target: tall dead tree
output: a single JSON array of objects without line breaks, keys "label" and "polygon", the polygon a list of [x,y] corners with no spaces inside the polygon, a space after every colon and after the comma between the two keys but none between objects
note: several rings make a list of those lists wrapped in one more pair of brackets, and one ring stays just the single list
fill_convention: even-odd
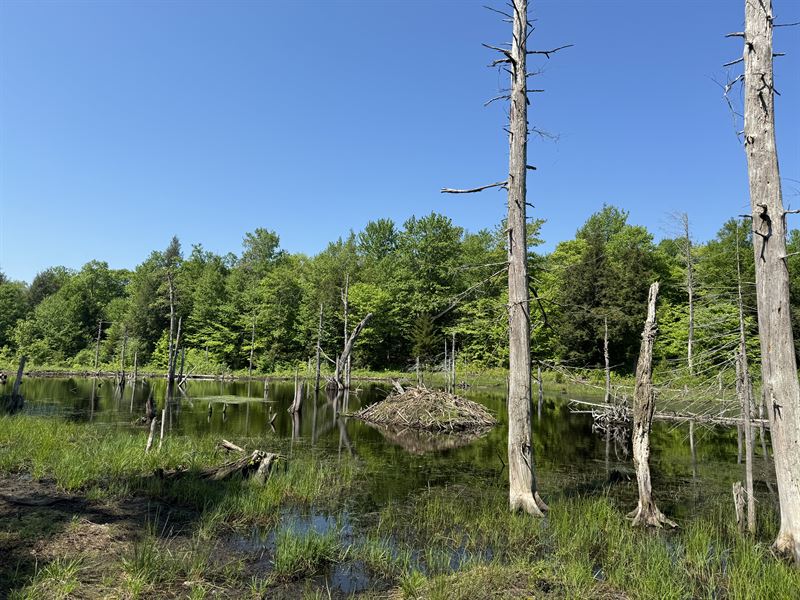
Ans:
[{"label": "tall dead tree", "polygon": [[531,429],[531,382],[529,282],[527,266],[527,216],[526,171],[536,169],[527,163],[528,122],[527,117],[528,93],[543,91],[528,89],[527,78],[536,74],[527,72],[527,55],[543,55],[547,57],[569,45],[547,50],[527,50],[527,42],[532,28],[528,19],[527,0],[512,0],[509,4],[513,14],[495,10],[506,17],[512,24],[512,40],[507,47],[485,46],[501,54],[490,66],[501,66],[510,76],[510,88],[488,102],[507,99],[510,103],[509,116],[509,172],[506,180],[470,189],[442,189],[443,193],[472,193],[491,188],[502,188],[508,191],[507,244],[508,258],[509,321],[508,436],[509,504],[512,511],[522,511],[541,517],[548,506],[539,497],[535,475]]},{"label": "tall dead tree", "polygon": [[254,351],[255,334],[256,324],[256,312],[254,309],[252,318],[251,337],[250,351],[249,355],[248,374],[248,379],[252,378],[252,374]]},{"label": "tall dead tree", "polygon": [[788,269],[786,261],[786,227],[775,137],[773,54],[772,40],[774,23],[771,0],[745,0],[745,30],[728,36],[744,38],[743,58],[733,62],[743,62],[744,110],[744,146],[747,158],[754,244],[756,287],[761,358],[762,387],[766,395],[781,513],[781,523],[774,549],[800,563],[800,390],[791,324]]},{"label": "tall dead tree", "polygon": [[679,217],[683,229],[684,237],[683,243],[684,256],[686,267],[686,286],[688,297],[688,321],[687,362],[690,376],[694,374],[694,359],[693,355],[694,335],[694,282],[693,265],[692,244],[690,234],[689,219],[687,213],[681,213]]},{"label": "tall dead tree", "polygon": [[321,302],[320,307],[318,329],[318,337],[316,347],[316,358],[315,381],[315,400],[319,390],[320,385],[321,349],[321,341],[323,318],[323,306]]},{"label": "tall dead tree", "polygon": [[647,313],[637,365],[633,409],[633,424],[632,441],[634,465],[636,470],[639,495],[637,508],[628,515],[634,526],[639,525],[661,527],[665,525],[676,527],[675,523],[666,517],[658,508],[652,496],[652,486],[649,466],[650,444],[650,433],[655,404],[655,395],[652,380],[652,352],[657,331],[656,314],[656,304],[660,283],[655,282],[650,286]]},{"label": "tall dead tree", "polygon": [[739,238],[737,229],[736,244],[738,312],[739,322],[739,349],[736,357],[737,389],[742,417],[742,426],[744,430],[745,462],[745,492],[747,504],[747,528],[751,534],[756,534],[755,500],[753,486],[753,431],[751,423],[753,404],[753,396],[747,355],[741,268],[739,249]]},{"label": "tall dead tree", "polygon": [[[347,344],[348,336],[349,300],[349,274],[345,274],[345,282],[344,287],[341,293],[341,297],[343,305],[343,344]],[[344,369],[344,377],[343,375],[345,389],[350,387],[350,380],[351,358],[349,354]]]},{"label": "tall dead tree", "polygon": [[605,378],[605,384],[604,403],[609,405],[611,397],[611,387],[610,364],[609,350],[608,329],[607,317],[604,317],[604,356]]}]

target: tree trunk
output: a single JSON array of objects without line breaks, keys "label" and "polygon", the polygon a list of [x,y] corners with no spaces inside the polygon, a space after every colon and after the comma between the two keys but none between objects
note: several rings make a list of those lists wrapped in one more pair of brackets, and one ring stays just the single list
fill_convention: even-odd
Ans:
[{"label": "tree trunk", "polygon": [[248,376],[249,380],[252,376],[253,361],[254,351],[255,330],[256,320],[256,314],[254,309],[253,313],[251,333],[251,346],[249,355]]},{"label": "tree trunk", "polygon": [[687,273],[686,278],[686,283],[688,298],[688,309],[689,313],[687,351],[687,359],[689,374],[694,375],[694,359],[693,355],[694,335],[694,285],[693,272],[692,249],[688,215],[685,213],[679,216],[684,229],[685,243],[684,249]]},{"label": "tree trunk", "polygon": [[167,272],[169,298],[170,318],[170,326],[168,346],[168,388],[171,388],[172,380],[174,376],[174,359],[173,354],[174,350],[175,320],[175,299],[173,279],[171,273]]},{"label": "tree trunk", "polygon": [[293,401],[288,411],[292,413],[299,413],[302,407],[303,397],[303,386],[299,384],[298,372],[296,370],[294,381],[294,396]]},{"label": "tree trunk", "polygon": [[95,355],[94,362],[94,370],[97,371],[99,363],[99,352],[100,342],[102,330],[102,319],[98,323],[98,331],[96,341]]},{"label": "tree trunk", "polygon": [[662,527],[664,525],[675,527],[675,523],[663,515],[656,505],[652,495],[652,486],[649,466],[650,444],[649,438],[655,405],[654,389],[652,383],[652,356],[653,346],[657,331],[656,318],[656,302],[660,284],[656,282],[650,285],[647,315],[642,336],[641,347],[637,365],[634,397],[632,442],[634,464],[637,476],[639,499],[637,508],[628,515],[633,521],[634,526],[638,525]]},{"label": "tree trunk", "polygon": [[334,378],[338,388],[343,389],[347,386],[342,379],[347,364],[358,336],[372,316],[372,313],[368,313],[362,321],[355,327],[345,345],[342,355],[338,357],[336,364],[336,369]]},{"label": "tree trunk", "polygon": [[756,2],[746,0],[745,5],[744,85],[744,132],[748,169],[754,240],[756,288],[762,363],[762,385],[766,393],[781,514],[780,530],[774,545],[775,550],[800,562],[800,395],[790,313],[789,278],[786,260],[785,221],[774,129],[774,106],[772,28],[773,20],[771,0]]},{"label": "tree trunk", "polygon": [[605,397],[604,401],[606,404],[610,404],[611,394],[610,363],[608,345],[609,345],[608,338],[608,330],[607,317],[604,317],[604,353],[605,375]]},{"label": "tree trunk", "polygon": [[23,377],[25,364],[28,358],[24,355],[20,357],[16,378],[12,390],[11,398],[13,399],[19,396],[19,392]]},{"label": "tree trunk", "polygon": [[323,309],[323,305],[321,303],[320,308],[318,330],[318,336],[316,348],[316,358],[315,381],[315,404],[316,402],[316,396],[319,392],[320,382],[321,354],[321,339],[322,329]]},{"label": "tree trunk", "polygon": [[737,376],[737,394],[739,398],[744,430],[745,462],[746,477],[745,482],[745,490],[747,502],[747,526],[750,533],[754,535],[756,531],[755,501],[753,486],[753,431],[751,421],[753,410],[753,397],[747,356],[743,300],[742,291],[741,262],[739,252],[738,231],[737,233],[736,257],[737,261],[737,284],[739,328],[739,350],[736,358]]},{"label": "tree trunk", "polygon": [[511,511],[524,511],[535,516],[542,516],[547,507],[538,495],[534,464],[531,429],[531,382],[529,284],[527,265],[527,228],[526,205],[527,145],[528,126],[527,119],[527,75],[526,71],[528,24],[527,0],[513,0],[513,32],[510,53],[511,88],[510,107],[508,201],[508,243],[509,334],[508,455],[509,481],[509,504]]}]

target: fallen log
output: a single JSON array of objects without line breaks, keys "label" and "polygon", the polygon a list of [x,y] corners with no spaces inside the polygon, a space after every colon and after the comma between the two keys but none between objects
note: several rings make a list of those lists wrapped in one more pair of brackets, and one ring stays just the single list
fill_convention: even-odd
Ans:
[{"label": "fallen log", "polygon": [[[721,415],[697,414],[673,412],[655,412],[652,419],[673,422],[687,422],[704,423],[728,426],[743,425],[743,419],[735,417],[729,417]],[[629,407],[622,405],[596,403],[580,400],[570,399],[570,405],[585,406],[591,407],[591,410],[571,410],[576,413],[588,413],[593,415],[597,418],[607,419],[611,414],[617,422],[628,422],[631,418],[631,411]],[[751,418],[751,425],[769,427],[769,419]]]},{"label": "fallen log", "polygon": [[[241,449],[242,456],[236,459],[217,466],[203,468],[196,472],[200,478],[212,481],[220,481],[232,478],[238,474],[243,479],[252,478],[253,481],[262,485],[266,483],[276,461],[285,457],[278,454],[266,452],[262,450],[256,450],[248,455]],[[189,469],[184,467],[166,471],[159,469],[155,472],[156,476],[163,479],[174,479],[189,473]],[[228,443],[222,447],[235,452],[234,448],[240,448],[234,444]]]}]

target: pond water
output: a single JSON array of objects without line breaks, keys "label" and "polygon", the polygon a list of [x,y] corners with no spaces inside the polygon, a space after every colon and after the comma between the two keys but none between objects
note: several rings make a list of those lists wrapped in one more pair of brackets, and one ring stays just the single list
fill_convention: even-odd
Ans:
[{"label": "pond water", "polygon": [[[485,387],[461,391],[465,397],[485,405],[500,421],[489,433],[460,445],[432,438],[421,440],[389,435],[346,415],[387,396],[390,385],[363,381],[337,405],[335,397],[322,391],[314,400],[311,388],[298,419],[286,411],[294,396],[293,383],[284,381],[253,382],[190,381],[168,416],[166,425],[171,434],[184,435],[213,434],[233,441],[242,437],[264,437],[263,448],[270,449],[269,440],[294,439],[297,443],[314,445],[327,452],[370,456],[367,497],[374,506],[364,508],[369,511],[391,499],[398,500],[430,486],[465,483],[506,486],[506,420],[504,388]],[[541,412],[534,406],[534,449],[540,488],[549,503],[561,496],[609,494],[624,506],[635,507],[637,491],[628,445],[593,431],[591,415],[571,412],[565,389],[546,390]],[[743,466],[737,464],[737,429],[695,425],[694,430],[694,456],[690,450],[689,425],[658,422],[653,425],[651,465],[656,500],[665,513],[682,521],[713,511],[721,498],[729,499],[732,481],[743,479]],[[22,389],[26,400],[22,410],[28,414],[57,416],[75,422],[94,422],[112,427],[133,428],[132,423],[143,415],[149,394],[161,401],[166,393],[164,380],[144,380],[118,394],[112,380],[79,378],[25,379]],[[776,502],[773,466],[764,459],[757,443],[755,467],[756,491],[760,500]]]}]

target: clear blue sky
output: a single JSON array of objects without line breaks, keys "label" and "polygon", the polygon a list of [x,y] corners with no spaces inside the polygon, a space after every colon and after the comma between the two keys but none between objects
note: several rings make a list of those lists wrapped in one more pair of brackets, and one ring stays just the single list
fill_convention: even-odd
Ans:
[{"label": "clear blue sky", "polygon": [[[217,252],[239,251],[243,234],[260,226],[277,231],[286,250],[316,253],[328,242],[376,218],[389,217],[400,223],[411,215],[440,211],[471,231],[497,224],[505,212],[503,192],[454,197],[437,192],[442,186],[469,187],[505,178],[507,145],[502,105],[482,106],[506,80],[486,66],[493,55],[480,44],[506,41],[509,27],[480,5],[489,1],[237,2],[22,2],[0,1],[0,267],[9,277],[29,281],[39,271],[56,263],[75,268],[96,257],[116,268],[132,267],[177,234],[187,250],[195,242]],[[540,63],[547,69],[533,84],[548,91],[533,97],[531,123],[560,136],[557,142],[531,139],[529,161],[540,169],[528,177],[532,216],[545,217],[546,250],[571,237],[586,218],[607,202],[628,209],[631,222],[648,226],[659,238],[671,232],[667,214],[688,211],[697,240],[710,239],[724,220],[747,209],[746,162],[717,83],[727,76],[721,64],[741,55],[741,39],[724,39],[724,33],[742,29],[743,1],[533,1],[537,28],[530,45],[544,49],[572,42],[576,46]],[[776,60],[778,140],[786,202],[800,208],[800,27],[777,29],[775,49],[789,54]],[[778,22],[800,21],[800,1],[774,0]]]}]

